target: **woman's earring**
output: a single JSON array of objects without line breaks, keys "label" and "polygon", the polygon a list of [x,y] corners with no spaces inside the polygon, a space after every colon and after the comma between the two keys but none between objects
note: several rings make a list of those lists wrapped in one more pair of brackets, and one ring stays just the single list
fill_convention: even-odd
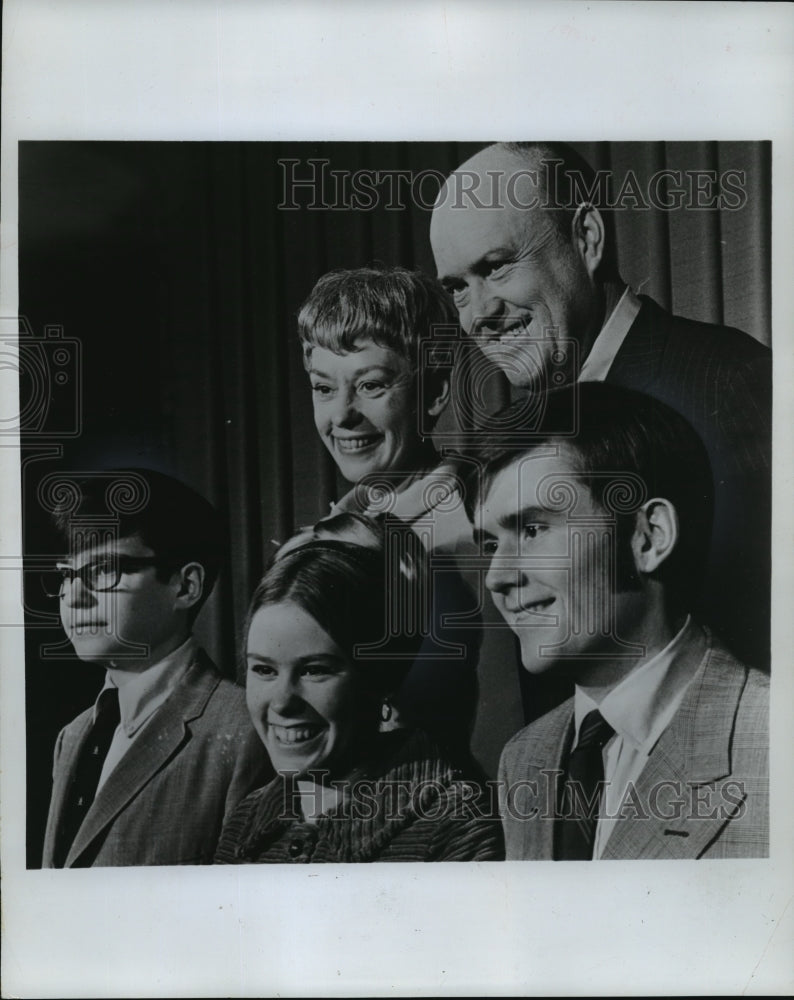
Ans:
[{"label": "woman's earring", "polygon": [[389,699],[385,698],[381,707],[381,719],[385,724],[391,720],[393,709]]}]

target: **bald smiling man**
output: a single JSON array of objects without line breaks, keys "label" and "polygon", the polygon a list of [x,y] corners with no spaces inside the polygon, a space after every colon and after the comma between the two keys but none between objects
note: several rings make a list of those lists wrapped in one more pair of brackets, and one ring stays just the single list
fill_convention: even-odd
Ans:
[{"label": "bald smiling man", "polygon": [[648,297],[635,295],[618,274],[611,217],[584,197],[596,191],[596,174],[576,152],[563,144],[499,143],[481,150],[448,177],[432,214],[430,238],[440,281],[453,295],[463,330],[516,387],[532,393],[572,381],[604,381],[639,390],[672,406],[696,429],[706,445],[714,474],[716,498],[712,551],[703,598],[702,614],[727,640],[736,654],[754,665],[768,668],[770,599],[771,354],[764,346],[740,330],[697,322],[670,314]]}]

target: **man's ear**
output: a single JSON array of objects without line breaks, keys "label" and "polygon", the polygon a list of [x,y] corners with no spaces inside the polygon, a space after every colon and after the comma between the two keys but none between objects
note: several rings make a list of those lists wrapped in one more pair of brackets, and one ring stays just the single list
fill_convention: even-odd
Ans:
[{"label": "man's ear", "polygon": [[205,570],[201,563],[193,562],[184,565],[176,574],[179,585],[175,605],[179,610],[186,610],[192,607],[201,599],[204,590]]},{"label": "man's ear", "polygon": [[437,418],[444,410],[448,404],[450,396],[450,387],[451,385],[449,376],[444,376],[434,380],[432,389],[428,386],[427,398],[425,402],[425,409],[428,415]]},{"label": "man's ear", "polygon": [[638,571],[645,574],[652,574],[669,557],[678,542],[679,536],[679,524],[677,512],[671,502],[662,498],[655,498],[646,502],[636,516],[635,528],[632,540],[632,549],[635,565]]},{"label": "man's ear", "polygon": [[605,247],[605,226],[601,215],[598,209],[587,203],[583,203],[577,208],[572,224],[574,245],[577,249],[588,273],[592,279],[604,255]]}]

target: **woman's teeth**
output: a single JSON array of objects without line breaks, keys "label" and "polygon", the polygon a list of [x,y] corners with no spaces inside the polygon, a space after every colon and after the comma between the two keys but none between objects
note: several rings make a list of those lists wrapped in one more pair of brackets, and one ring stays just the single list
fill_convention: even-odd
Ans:
[{"label": "woman's teeth", "polygon": [[314,738],[320,731],[320,726],[307,726],[299,727],[295,726],[287,727],[272,725],[270,727],[273,733],[280,742],[284,743],[293,744],[303,742]]},{"label": "woman's teeth", "polygon": [[378,438],[374,435],[369,437],[365,437],[350,439],[335,438],[335,442],[338,449],[345,452],[355,452],[370,447],[377,442]]}]

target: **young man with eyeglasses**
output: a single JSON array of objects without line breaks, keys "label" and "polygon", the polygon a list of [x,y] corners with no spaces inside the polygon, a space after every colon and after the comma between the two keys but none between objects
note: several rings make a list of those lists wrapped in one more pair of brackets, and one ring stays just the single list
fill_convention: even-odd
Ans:
[{"label": "young man with eyeglasses", "polygon": [[[129,469],[75,479],[69,504],[55,513],[55,523],[64,538],[69,556],[45,577],[45,589],[59,600],[61,621],[78,658],[105,666],[106,681],[95,703],[62,730],[56,742],[52,792],[43,853],[43,867],[75,867],[210,863],[226,816],[248,792],[268,778],[269,765],[248,717],[243,690],[222,677],[192,636],[192,626],[218,575],[222,535],[217,514],[208,502],[175,479],[149,470]],[[130,512],[107,517],[112,490],[122,490]]]}]

